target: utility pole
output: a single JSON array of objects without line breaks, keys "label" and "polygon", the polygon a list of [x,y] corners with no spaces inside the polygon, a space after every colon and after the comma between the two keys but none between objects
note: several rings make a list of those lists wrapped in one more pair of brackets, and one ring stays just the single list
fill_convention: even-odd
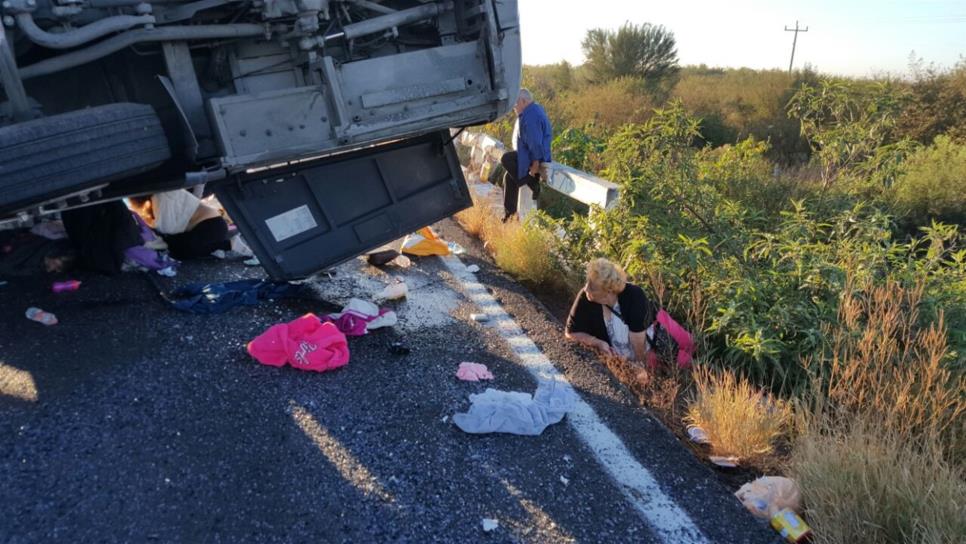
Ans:
[{"label": "utility pole", "polygon": [[808,32],[808,26],[801,30],[799,27],[799,23],[796,19],[795,29],[790,29],[786,25],[784,31],[791,31],[795,33],[793,40],[793,44],[789,66],[789,73],[793,72],[792,71],[797,40],[797,36],[799,32]]}]

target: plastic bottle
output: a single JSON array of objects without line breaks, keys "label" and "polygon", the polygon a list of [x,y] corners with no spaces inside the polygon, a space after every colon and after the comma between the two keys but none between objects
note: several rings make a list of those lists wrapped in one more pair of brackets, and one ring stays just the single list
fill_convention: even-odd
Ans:
[{"label": "plastic bottle", "polygon": [[81,284],[80,280],[68,280],[66,281],[53,283],[52,288],[52,292],[59,293],[78,290]]},{"label": "plastic bottle", "polygon": [[812,535],[810,527],[793,511],[787,508],[781,510],[772,517],[770,521],[773,528],[780,533],[783,538],[789,543],[796,544],[808,541]]}]

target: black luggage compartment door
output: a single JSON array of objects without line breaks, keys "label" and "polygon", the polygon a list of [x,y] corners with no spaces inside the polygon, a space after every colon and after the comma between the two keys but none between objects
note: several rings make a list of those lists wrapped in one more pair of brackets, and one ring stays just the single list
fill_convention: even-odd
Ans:
[{"label": "black luggage compartment door", "polygon": [[469,207],[472,203],[454,148],[447,133],[441,132],[369,149],[238,176],[218,183],[213,190],[270,276],[278,280],[300,279],[364,253]]}]

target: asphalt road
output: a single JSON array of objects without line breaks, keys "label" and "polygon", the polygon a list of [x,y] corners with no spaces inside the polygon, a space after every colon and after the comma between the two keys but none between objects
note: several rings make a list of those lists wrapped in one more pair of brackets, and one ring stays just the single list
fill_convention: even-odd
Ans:
[{"label": "asphalt road", "polygon": [[[452,424],[452,415],[468,408],[468,395],[487,388],[532,392],[536,384],[495,327],[474,322],[468,315],[479,310],[466,296],[461,281],[437,258],[423,258],[408,269],[375,269],[357,259],[336,269],[334,277],[313,282],[314,298],[270,302],[208,317],[179,313],[165,305],[150,282],[136,273],[110,277],[79,274],[83,287],[74,293],[50,294],[48,279],[10,279],[0,293],[0,542],[665,542],[669,539],[649,524],[567,420],[534,437],[465,434]],[[629,450],[710,542],[776,542],[775,533],[745,512],[727,489],[587,354],[560,341],[561,326],[529,293],[481,259],[467,253],[461,260],[480,265],[479,279]],[[399,326],[350,340],[351,360],[346,368],[322,374],[260,366],[244,351],[245,343],[271,325],[305,314],[334,311],[352,296],[368,297],[395,278],[405,279],[411,292],[407,300],[393,304],[401,318]],[[167,286],[261,276],[261,271],[233,262],[190,262]],[[497,377],[490,383],[462,383],[453,376],[460,361],[484,362]],[[47,328],[24,318],[29,305],[57,313],[61,324]],[[402,342],[413,350],[407,356],[391,353],[392,342]],[[489,533],[481,528],[483,518],[497,519],[499,526]],[[448,223],[442,230],[454,239],[462,236]]]}]

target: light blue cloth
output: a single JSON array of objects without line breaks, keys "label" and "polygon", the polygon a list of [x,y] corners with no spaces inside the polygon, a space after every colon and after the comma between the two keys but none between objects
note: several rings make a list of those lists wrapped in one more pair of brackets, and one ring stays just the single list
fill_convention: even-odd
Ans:
[{"label": "light blue cloth", "polygon": [[475,434],[496,433],[505,433],[528,436],[540,435],[547,426],[560,422],[572,408],[577,399],[577,395],[569,384],[556,380],[546,380],[540,382],[534,395],[518,392],[507,392],[488,388],[484,393],[470,395],[471,406],[467,412],[455,414],[452,421],[464,432]]}]

